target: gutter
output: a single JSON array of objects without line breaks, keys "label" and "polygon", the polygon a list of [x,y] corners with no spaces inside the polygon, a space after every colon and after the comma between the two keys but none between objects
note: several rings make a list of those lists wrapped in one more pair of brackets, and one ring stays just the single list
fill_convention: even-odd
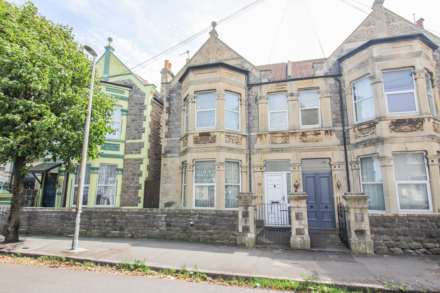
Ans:
[{"label": "gutter", "polygon": [[286,82],[295,81],[308,80],[312,79],[331,78],[336,78],[341,76],[341,74],[330,74],[328,75],[323,75],[311,76],[292,78],[286,78],[288,79],[270,81],[255,83],[250,83],[247,85],[251,87],[256,86],[270,84]]},{"label": "gutter", "polygon": [[248,187],[249,192],[252,192],[252,164],[251,143],[250,118],[251,120],[250,113],[251,115],[250,106],[250,96],[249,94],[250,90],[249,77],[249,73],[248,71],[246,75],[245,75],[247,87],[246,89],[247,105],[247,140],[248,160]]}]

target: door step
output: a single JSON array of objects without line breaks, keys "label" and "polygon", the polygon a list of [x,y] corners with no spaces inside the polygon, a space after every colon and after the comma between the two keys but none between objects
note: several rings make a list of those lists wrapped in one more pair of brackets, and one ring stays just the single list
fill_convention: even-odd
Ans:
[{"label": "door step", "polygon": [[343,244],[336,229],[329,230],[310,230],[309,232],[311,243],[311,249],[319,251],[337,252],[341,252],[350,253],[349,249]]}]

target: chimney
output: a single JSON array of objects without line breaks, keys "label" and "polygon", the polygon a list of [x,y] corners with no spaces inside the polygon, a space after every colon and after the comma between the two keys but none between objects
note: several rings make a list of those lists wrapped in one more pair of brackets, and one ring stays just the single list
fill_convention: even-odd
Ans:
[{"label": "chimney", "polygon": [[374,0],[374,2],[372,6],[373,11],[374,10],[378,8],[382,8],[385,0]]},{"label": "chimney", "polygon": [[174,75],[171,70],[172,69],[172,65],[170,61],[169,60],[165,60],[163,69],[161,71],[161,91],[165,89],[166,85],[167,84],[171,82],[174,77]]},{"label": "chimney", "polygon": [[424,18],[419,18],[416,22],[416,26],[421,29],[424,29]]}]

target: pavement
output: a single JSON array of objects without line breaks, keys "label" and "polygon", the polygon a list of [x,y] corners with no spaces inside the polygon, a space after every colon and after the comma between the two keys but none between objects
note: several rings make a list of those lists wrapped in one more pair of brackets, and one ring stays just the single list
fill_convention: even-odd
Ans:
[{"label": "pavement", "polygon": [[78,271],[63,269],[59,269],[44,267],[36,267],[24,265],[0,264],[0,291],[3,293],[14,293],[18,292],[25,293],[57,293],[61,292],[66,293],[91,292],[96,293],[102,292],[109,293],[137,293],[143,292],[166,293],[172,292],[193,293],[248,293],[252,292],[271,293],[276,291],[261,290],[245,288],[223,286],[204,283],[198,283],[167,279],[149,278],[138,276],[115,275],[107,273]]},{"label": "pavement", "polygon": [[0,252],[12,252],[36,255],[52,255],[114,263],[138,260],[143,261],[151,267],[180,269],[185,268],[213,274],[217,274],[233,276],[247,276],[290,279],[295,280],[312,280],[320,282],[354,286],[365,286],[379,288],[404,288],[408,290],[415,290],[440,292],[440,256],[355,256],[346,253],[262,248],[248,249],[239,247],[157,240],[137,239],[94,239],[88,238],[80,240],[80,246],[84,251],[73,253],[69,251],[71,239],[65,238],[43,237],[25,237],[23,242],[16,244],[0,245]]}]

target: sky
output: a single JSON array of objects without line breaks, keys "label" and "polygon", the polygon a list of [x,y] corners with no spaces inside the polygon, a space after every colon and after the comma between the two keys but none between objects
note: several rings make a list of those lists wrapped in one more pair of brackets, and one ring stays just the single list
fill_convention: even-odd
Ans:
[{"label": "sky", "polygon": [[[33,0],[41,14],[54,22],[72,27],[76,39],[79,43],[91,45],[99,54],[103,53],[108,37],[112,37],[116,55],[131,68],[195,34],[210,27],[212,21],[217,21],[229,16],[235,15],[226,21],[219,23],[217,30],[221,39],[255,65],[327,57],[358,26],[371,10],[373,0],[261,0],[250,6],[256,0],[61,0]],[[187,57],[186,50],[192,56],[209,36],[207,31],[192,40],[164,54],[153,60],[133,69],[145,79],[159,85],[161,69],[166,58],[173,64],[173,71],[177,72],[184,64]],[[412,21],[421,17],[425,18],[425,27],[440,36],[439,0],[385,0],[385,7]],[[12,0],[13,3],[22,4],[27,0]],[[249,7],[236,14],[234,13],[247,6]]]}]

